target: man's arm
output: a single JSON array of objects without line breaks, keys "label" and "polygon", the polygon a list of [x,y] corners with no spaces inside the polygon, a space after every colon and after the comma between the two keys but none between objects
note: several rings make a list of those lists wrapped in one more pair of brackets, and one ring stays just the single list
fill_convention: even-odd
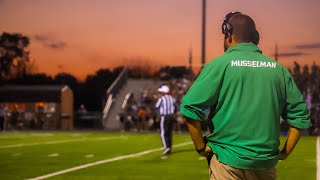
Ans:
[{"label": "man's arm", "polygon": [[279,157],[280,160],[284,160],[288,157],[295,147],[299,140],[301,136],[301,130],[297,128],[293,127],[290,127],[288,136],[285,144],[283,148],[280,152]]},{"label": "man's arm", "polygon": [[190,119],[201,121],[205,120],[206,118],[204,111],[213,105],[217,102],[222,84],[224,73],[226,68],[224,64],[221,65],[220,59],[212,61],[206,65],[205,65],[200,74],[194,82],[186,94],[182,99],[182,103],[180,107],[180,110],[182,114]]},{"label": "man's arm", "polygon": [[200,151],[201,149],[201,152],[199,152],[200,155],[205,156],[209,153],[211,152],[211,148],[208,146],[206,144],[203,140],[203,136],[201,128],[201,125],[199,121],[195,120],[185,117],[184,119],[187,126],[188,130],[193,142],[195,147],[197,151]]},{"label": "man's arm", "polygon": [[162,97],[160,97],[157,102],[155,106],[156,110],[157,109],[159,108],[162,101]]},{"label": "man's arm", "polygon": [[311,126],[310,117],[310,112],[303,97],[294,80],[290,73],[286,70],[286,100],[284,109],[282,113],[282,115],[283,119],[287,119],[287,122],[292,126],[301,129],[305,129],[310,127]]},{"label": "man's arm", "polygon": [[205,146],[205,142],[203,140],[203,135],[201,130],[201,126],[200,122],[206,119],[204,111],[213,105],[217,102],[222,83],[223,78],[226,66],[223,64],[221,64],[221,59],[217,59],[207,64],[202,70],[200,74],[186,94],[183,98],[180,108],[181,113],[184,115],[186,124],[195,147],[200,155],[205,156],[212,151],[209,146]]},{"label": "man's arm", "polygon": [[311,126],[310,117],[310,112],[304,100],[302,95],[294,81],[294,80],[290,73],[286,69],[285,73],[287,74],[285,75],[286,81],[286,100],[284,110],[282,114],[282,117],[287,120],[291,127],[290,127],[288,136],[285,144],[279,155],[279,159],[282,160],[286,159],[290,154],[293,150],[298,142],[301,136],[301,129],[305,129],[310,127]]}]

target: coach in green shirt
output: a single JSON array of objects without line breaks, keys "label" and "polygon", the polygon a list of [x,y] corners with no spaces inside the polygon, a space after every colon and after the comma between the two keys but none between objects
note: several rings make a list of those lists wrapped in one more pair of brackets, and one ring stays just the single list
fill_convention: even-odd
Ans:
[{"label": "coach in green shirt", "polygon": [[[222,26],[222,31],[225,36],[224,42],[225,53],[221,56],[206,64],[199,76],[182,100],[181,112],[186,118],[186,123],[196,149],[201,155],[205,156],[212,151],[214,155],[211,160],[211,179],[275,179],[276,174],[275,167],[279,159],[285,159],[291,152],[300,138],[300,131],[311,126],[309,116],[309,112],[301,94],[288,70],[277,62],[263,55],[261,50],[257,46],[259,39],[259,35],[256,29],[254,21],[248,16],[238,12],[234,12],[227,15]],[[280,117],[286,119],[291,126],[286,144],[281,152],[279,151]],[[199,121],[205,120],[204,110],[210,109],[209,119],[213,126],[213,132],[206,137],[207,145],[203,140]]]}]

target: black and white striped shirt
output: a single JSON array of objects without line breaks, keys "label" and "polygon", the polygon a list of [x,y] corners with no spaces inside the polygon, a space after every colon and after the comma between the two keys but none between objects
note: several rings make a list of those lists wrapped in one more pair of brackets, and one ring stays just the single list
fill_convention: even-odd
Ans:
[{"label": "black and white striped shirt", "polygon": [[175,110],[175,105],[176,101],[175,98],[174,98],[170,95],[166,94],[166,95],[161,96],[158,100],[156,104],[156,108],[159,109],[160,115],[173,115]]}]

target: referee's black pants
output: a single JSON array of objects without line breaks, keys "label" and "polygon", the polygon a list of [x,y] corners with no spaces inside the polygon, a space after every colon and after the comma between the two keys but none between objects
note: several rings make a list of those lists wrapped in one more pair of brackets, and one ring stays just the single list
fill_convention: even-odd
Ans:
[{"label": "referee's black pants", "polygon": [[172,149],[172,137],[173,123],[174,119],[173,115],[161,115],[160,120],[160,128],[161,138],[164,150],[168,148]]}]

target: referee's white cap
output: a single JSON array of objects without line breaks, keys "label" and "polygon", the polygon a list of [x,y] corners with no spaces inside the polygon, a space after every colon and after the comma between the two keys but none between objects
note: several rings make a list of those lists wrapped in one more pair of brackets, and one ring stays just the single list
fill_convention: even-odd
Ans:
[{"label": "referee's white cap", "polygon": [[167,85],[162,85],[159,89],[158,87],[158,92],[167,93],[169,93],[170,89]]}]

